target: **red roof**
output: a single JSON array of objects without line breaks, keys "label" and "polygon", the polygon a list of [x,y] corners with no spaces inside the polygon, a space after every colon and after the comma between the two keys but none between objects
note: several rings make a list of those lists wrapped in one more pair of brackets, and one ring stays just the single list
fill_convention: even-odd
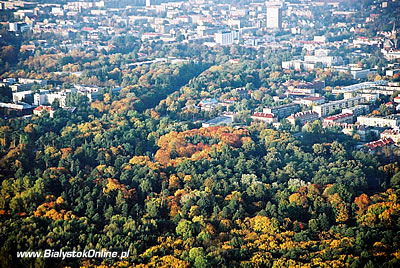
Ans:
[{"label": "red roof", "polygon": [[324,97],[306,97],[308,98],[303,98],[303,100],[308,100],[312,101],[324,99]]},{"label": "red roof", "polygon": [[274,118],[274,115],[272,114],[264,113],[260,112],[256,112],[251,116],[255,117],[270,118]]},{"label": "red roof", "polygon": [[50,106],[39,106],[34,109],[36,111],[41,111],[46,110],[49,114],[52,110],[52,107]]},{"label": "red roof", "polygon": [[327,117],[323,120],[326,120],[333,121],[341,118],[353,116],[353,114],[349,113],[343,113],[345,114],[340,114]]},{"label": "red roof", "polygon": [[368,143],[363,146],[365,146],[371,149],[373,149],[385,146],[390,144],[394,144],[394,141],[390,138],[386,138],[382,139]]},{"label": "red roof", "polygon": [[387,129],[386,130],[381,133],[381,134],[394,135],[399,135],[400,133],[400,131],[399,130]]}]

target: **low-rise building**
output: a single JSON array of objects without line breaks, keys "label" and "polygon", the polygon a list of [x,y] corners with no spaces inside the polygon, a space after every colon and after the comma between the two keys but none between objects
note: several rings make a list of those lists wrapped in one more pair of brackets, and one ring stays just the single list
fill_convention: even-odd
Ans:
[{"label": "low-rise building", "polygon": [[44,91],[43,92],[34,94],[34,104],[39,106],[42,105],[50,105],[57,100],[59,101],[60,107],[65,107],[66,105],[66,103],[67,93],[65,92],[49,93]]},{"label": "low-rise building", "polygon": [[37,107],[33,110],[33,114],[39,116],[40,116],[45,112],[47,112],[52,119],[54,116],[54,112],[55,112],[52,108],[51,106],[39,106]]},{"label": "low-rise building", "polygon": [[398,128],[400,124],[400,115],[390,115],[385,117],[371,116],[358,116],[357,119],[357,123],[361,125],[375,127],[381,127]]},{"label": "low-rise building", "polygon": [[387,129],[381,133],[380,136],[381,139],[386,139],[391,138],[395,143],[399,143],[400,141],[400,132],[397,128],[397,130],[389,129]]},{"label": "low-rise building", "polygon": [[273,114],[267,113],[255,112],[251,117],[253,120],[258,121],[262,121],[268,123],[274,123],[276,120]]},{"label": "low-rise building", "polygon": [[387,153],[391,154],[395,144],[393,140],[390,138],[386,138],[382,139],[365,144],[364,144],[362,149],[367,152],[372,153],[383,153],[386,151],[383,149],[388,148]]},{"label": "low-rise building", "polygon": [[296,103],[288,103],[290,104],[286,104],[277,106],[272,106],[266,107],[263,109],[263,113],[268,114],[272,114],[278,119],[286,118],[287,117],[292,114],[297,112],[300,111],[300,105]]},{"label": "low-rise building", "polygon": [[357,67],[343,66],[335,66],[334,69],[340,72],[349,72],[353,77],[353,79],[364,79],[368,78],[369,75],[376,75],[377,73],[377,71],[373,69],[365,69]]},{"label": "low-rise building", "polygon": [[32,103],[32,91],[30,90],[26,90],[28,91],[14,92],[12,94],[12,98],[14,103],[17,103],[23,101],[23,102],[27,102]]},{"label": "low-rise building", "polygon": [[353,123],[354,118],[352,113],[343,113],[341,114],[335,115],[327,117],[323,119],[323,126],[332,126],[340,124],[349,123]]},{"label": "low-rise building", "polygon": [[393,69],[391,70],[386,70],[386,76],[394,76],[396,74],[400,73],[400,69]]},{"label": "low-rise building", "polygon": [[364,126],[353,124],[341,124],[340,127],[342,128],[342,132],[346,135],[354,137],[354,135],[358,135],[359,136],[359,140],[364,142],[368,140],[370,136],[371,130],[370,132],[370,128]]},{"label": "low-rise building", "polygon": [[304,125],[307,123],[312,122],[316,120],[318,120],[319,116],[316,112],[310,111],[305,111],[303,112],[299,112],[291,115],[286,119],[293,125],[295,125],[297,121],[300,125]]},{"label": "low-rise building", "polygon": [[295,103],[309,106],[314,105],[319,105],[324,103],[325,102],[325,98],[323,97],[307,97],[305,98],[297,99],[292,102]]},{"label": "low-rise building", "polygon": [[32,114],[32,111],[34,107],[26,103],[21,102],[16,104],[14,103],[6,103],[0,102],[0,114],[11,116],[21,116],[28,115]]}]

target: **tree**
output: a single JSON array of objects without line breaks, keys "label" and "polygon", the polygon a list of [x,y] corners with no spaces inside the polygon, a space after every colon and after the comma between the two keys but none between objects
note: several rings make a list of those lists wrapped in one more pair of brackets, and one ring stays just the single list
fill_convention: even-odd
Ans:
[{"label": "tree", "polygon": [[18,51],[14,46],[10,45],[2,48],[1,57],[1,59],[5,62],[12,64],[17,63]]},{"label": "tree", "polygon": [[396,188],[400,187],[400,172],[396,173],[390,180],[390,184],[392,187],[396,187]]},{"label": "tree", "polygon": [[177,234],[182,236],[185,240],[189,238],[194,236],[196,231],[195,224],[190,221],[183,219],[181,219],[176,228],[176,232]]}]

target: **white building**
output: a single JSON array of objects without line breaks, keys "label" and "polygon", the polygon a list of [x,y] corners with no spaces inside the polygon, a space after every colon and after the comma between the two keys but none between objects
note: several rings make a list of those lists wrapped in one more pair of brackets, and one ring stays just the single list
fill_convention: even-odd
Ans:
[{"label": "white building", "polygon": [[31,90],[26,90],[28,91],[14,92],[12,94],[13,102],[16,103],[23,101],[26,101],[27,98],[31,98],[32,92]]},{"label": "white building", "polygon": [[383,127],[398,128],[400,124],[400,116],[398,115],[388,115],[390,116],[382,117],[373,116],[375,117],[363,116],[361,116],[357,117],[357,123],[361,125],[375,127]]},{"label": "white building", "polygon": [[364,97],[358,96],[357,97],[334,101],[313,107],[313,111],[317,112],[321,118],[322,117],[325,116],[337,111],[338,110],[340,110],[352,107],[358,105],[363,102],[365,101]]},{"label": "white building", "polygon": [[297,99],[292,102],[295,103],[296,103],[309,106],[313,105],[317,104],[315,105],[323,104],[325,102],[325,98],[323,97],[317,97],[311,96],[313,97],[309,97]]},{"label": "white building", "polygon": [[325,56],[309,55],[311,56],[306,56],[304,57],[304,61],[310,63],[321,63],[325,66],[332,66],[332,65],[337,63],[338,61],[336,57],[332,56]]},{"label": "white building", "polygon": [[281,7],[279,4],[273,3],[267,3],[267,28],[274,29],[281,29],[282,27],[282,18]]},{"label": "white building", "polygon": [[66,94],[63,92],[59,92],[55,93],[44,93],[42,94],[38,93],[34,94],[34,104],[39,106],[42,105],[51,105],[56,100],[58,100],[61,107],[65,107],[66,105]]},{"label": "white building", "polygon": [[255,112],[251,117],[253,120],[258,121],[262,121],[268,123],[273,123],[277,121],[274,117],[274,115],[269,113],[267,113]]},{"label": "white building", "polygon": [[239,31],[235,31],[225,31],[219,32],[215,34],[215,42],[220,45],[231,45],[239,39]]}]

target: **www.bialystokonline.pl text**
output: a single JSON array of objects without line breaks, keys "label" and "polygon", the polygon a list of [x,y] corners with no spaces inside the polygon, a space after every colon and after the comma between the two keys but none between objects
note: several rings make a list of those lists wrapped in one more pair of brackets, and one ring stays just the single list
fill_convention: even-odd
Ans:
[{"label": "www.bialystokonline.pl text", "polygon": [[31,251],[17,252],[17,257],[20,258],[59,258],[63,259],[70,258],[120,258],[120,259],[129,257],[129,250],[121,252],[105,251],[88,250],[78,251],[58,251],[47,249],[43,251]]}]

